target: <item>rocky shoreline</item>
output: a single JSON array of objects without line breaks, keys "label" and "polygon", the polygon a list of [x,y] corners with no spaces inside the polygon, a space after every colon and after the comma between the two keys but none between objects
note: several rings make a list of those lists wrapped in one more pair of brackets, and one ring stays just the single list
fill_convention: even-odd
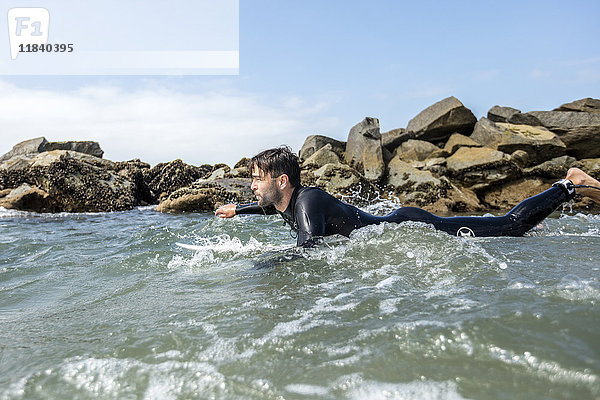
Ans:
[{"label": "rocky shoreline", "polygon": [[[413,118],[406,127],[380,133],[379,119],[368,117],[350,129],[346,143],[320,135],[308,136],[299,152],[303,184],[317,186],[350,203],[361,205],[377,199],[393,199],[406,206],[417,206],[441,214],[508,210],[524,198],[539,193],[564,176],[570,167],[579,167],[598,179],[600,172],[600,100],[588,98],[565,104],[551,111],[535,111],[524,113],[514,108],[495,106],[479,120],[457,98],[449,97],[430,106]],[[19,143],[0,159],[0,207],[35,212],[99,212],[128,210],[137,206],[155,205],[158,212],[211,212],[222,203],[254,201],[245,157],[232,168],[224,164],[193,166],[177,160],[152,166],[137,159],[123,162],[106,160],[98,143],[89,141],[51,142],[42,137]],[[572,209],[597,212],[600,207],[587,198],[577,197]]]}]

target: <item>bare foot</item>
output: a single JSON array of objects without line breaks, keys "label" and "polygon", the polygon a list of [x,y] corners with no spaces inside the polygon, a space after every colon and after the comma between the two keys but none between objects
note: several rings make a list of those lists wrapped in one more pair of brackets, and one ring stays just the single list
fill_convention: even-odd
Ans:
[{"label": "bare foot", "polygon": [[[587,174],[581,170],[576,168],[569,169],[565,178],[571,180],[574,185],[587,185],[594,186],[600,188],[600,182]],[[577,193],[590,198],[596,202],[600,203],[600,190],[588,188],[576,188]]]}]

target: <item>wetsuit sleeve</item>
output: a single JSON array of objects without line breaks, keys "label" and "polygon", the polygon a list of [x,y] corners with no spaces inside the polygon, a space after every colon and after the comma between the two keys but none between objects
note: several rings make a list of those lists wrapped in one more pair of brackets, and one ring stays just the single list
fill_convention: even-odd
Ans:
[{"label": "wetsuit sleeve", "polygon": [[296,205],[295,216],[298,226],[297,225],[298,230],[297,245],[303,247],[312,247],[320,243],[325,233],[326,220],[323,207],[319,207],[317,203],[309,198],[305,198],[303,199],[298,199]]},{"label": "wetsuit sleeve", "polygon": [[241,214],[253,214],[272,215],[278,213],[274,206],[263,207],[259,206],[257,202],[252,203],[236,205],[236,215]]}]

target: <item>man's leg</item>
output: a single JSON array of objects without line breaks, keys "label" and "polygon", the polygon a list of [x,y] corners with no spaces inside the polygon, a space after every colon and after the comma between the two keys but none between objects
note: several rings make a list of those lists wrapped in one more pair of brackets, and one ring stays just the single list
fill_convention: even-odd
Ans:
[{"label": "man's leg", "polygon": [[419,208],[411,207],[401,207],[385,217],[388,222],[398,222],[411,221],[431,224],[438,230],[444,231],[452,235],[463,236],[521,236],[538,224],[565,202],[571,199],[575,193],[570,182],[565,181],[557,183],[542,193],[524,200],[503,216],[493,217],[480,216],[450,217],[440,217]]},{"label": "man's leg", "polygon": [[[587,174],[581,170],[576,168],[569,169],[565,178],[573,182],[574,185],[583,185],[594,186],[600,188],[600,182]],[[600,203],[600,190],[588,188],[576,188],[577,193],[590,198],[596,202]]]}]

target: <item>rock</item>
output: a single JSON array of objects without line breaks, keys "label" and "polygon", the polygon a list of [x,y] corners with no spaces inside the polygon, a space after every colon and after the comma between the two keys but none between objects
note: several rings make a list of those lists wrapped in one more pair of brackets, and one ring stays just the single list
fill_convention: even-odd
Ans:
[{"label": "rock", "polygon": [[43,151],[44,151],[44,147],[47,142],[43,136],[38,138],[32,139],[21,142],[15,145],[12,150],[0,157],[0,164],[16,156],[25,155],[34,155]]},{"label": "rock", "polygon": [[245,166],[241,166],[243,167],[239,167],[232,169],[229,173],[231,177],[236,178],[248,178],[250,175],[249,169]]},{"label": "rock", "polygon": [[8,193],[0,199],[0,207],[25,211],[40,212],[56,212],[61,211],[59,207],[51,196],[46,192],[36,187],[32,187],[26,183],[24,183],[18,187],[12,190],[6,190],[2,192]]},{"label": "rock", "polygon": [[[401,160],[410,164],[411,162],[416,161],[420,161],[417,153],[415,149],[409,149],[409,150],[402,152],[397,153],[396,156]],[[390,163],[393,159],[393,157],[391,161],[390,159]],[[389,161],[388,164],[389,166]]]},{"label": "rock", "polygon": [[152,191],[160,200],[166,197],[176,190],[190,185],[195,181],[210,175],[213,171],[205,166],[197,167],[183,163],[180,159],[167,163],[161,163],[148,170],[144,170],[144,179]]},{"label": "rock", "polygon": [[521,125],[542,126],[542,124],[537,118],[533,116],[528,114],[519,113],[514,115],[506,122],[517,125]]},{"label": "rock", "polygon": [[427,204],[414,204],[428,211],[441,216],[445,215],[450,216],[454,213],[458,212],[462,213],[478,211],[483,211],[484,207],[480,203],[476,194],[472,191],[468,189],[461,189],[454,185],[450,185],[452,186],[446,191],[446,195],[435,200],[435,202]]},{"label": "rock", "polygon": [[594,158],[592,159],[583,159],[579,161],[580,163],[580,168],[585,172],[596,179],[600,179],[600,158]]},{"label": "rock", "polygon": [[305,160],[302,164],[302,168],[312,168],[317,169],[321,167],[326,164],[339,164],[340,160],[339,156],[333,151],[332,145],[329,143],[322,147]]},{"label": "rock", "polygon": [[451,155],[447,150],[443,149],[440,149],[435,151],[428,156],[428,159],[441,158],[446,158],[450,156]]},{"label": "rock", "polygon": [[25,183],[48,194],[48,198],[39,192],[36,196],[56,205],[51,211],[82,212],[98,212],[128,210],[141,203],[136,198],[133,183],[113,170],[92,164],[71,155],[80,153],[59,150],[41,153],[31,159],[26,168],[7,170],[0,170],[0,189],[16,188]]},{"label": "rock", "polygon": [[386,183],[394,188],[395,194],[401,194],[403,201],[420,206],[433,203],[439,198],[445,196],[451,185],[445,178],[439,179],[435,177],[428,171],[418,170],[396,156],[388,166],[389,172]]},{"label": "rock", "polygon": [[385,164],[383,158],[380,129],[379,131],[379,119],[367,117],[363,121],[351,128],[346,146],[344,157],[349,166],[354,168],[361,173],[368,180],[372,182],[377,182],[384,176],[385,170]]},{"label": "rock", "polygon": [[483,117],[475,126],[471,139],[487,147],[492,148],[510,154],[517,150],[525,150],[529,155],[529,161],[532,163],[538,163],[565,154],[566,147],[564,143],[559,139],[557,135],[542,127],[534,127],[526,125],[517,125],[506,123],[495,123]]},{"label": "rock", "polygon": [[300,162],[304,161],[321,148],[328,144],[332,145],[332,150],[342,159],[346,148],[346,143],[321,135],[312,135],[307,137],[302,147],[299,152],[299,158]]},{"label": "rock", "polygon": [[100,147],[99,143],[92,141],[65,141],[63,142],[47,142],[43,147],[43,151],[64,150],[68,150],[89,155],[100,158],[102,158],[104,153]]},{"label": "rock", "polygon": [[414,139],[416,135],[414,132],[407,132],[404,128],[399,128],[383,133],[382,134],[382,146],[388,150],[393,153],[395,149],[405,142],[410,139]]},{"label": "rock", "polygon": [[327,164],[312,173],[315,179],[308,179],[312,185],[316,186],[324,190],[338,198],[357,204],[365,202],[378,196],[378,191],[376,187],[362,176],[358,171],[344,164]]},{"label": "rock", "polygon": [[248,168],[248,165],[251,159],[245,157],[241,159],[234,165],[234,169],[239,168]]},{"label": "rock", "polygon": [[448,156],[453,154],[458,148],[463,147],[481,147],[481,144],[468,137],[458,133],[454,133],[456,134],[452,134],[446,143],[443,150],[448,154]]},{"label": "rock", "polygon": [[540,164],[533,167],[524,169],[523,172],[525,176],[538,176],[558,180],[564,178],[569,168],[574,167],[580,167],[580,165],[575,158],[568,156],[561,156],[563,157],[558,157]]},{"label": "rock", "polygon": [[487,118],[491,121],[496,122],[508,122],[509,118],[514,115],[522,112],[517,109],[509,107],[503,107],[496,105],[489,110],[487,114]]},{"label": "rock", "polygon": [[434,152],[440,150],[440,148],[432,144],[432,143],[420,140],[415,140],[411,139],[403,143],[397,150],[397,154],[408,152],[413,150],[416,157],[416,160],[420,161],[424,160]]},{"label": "rock", "polygon": [[600,114],[596,113],[583,112],[551,111],[535,111],[527,113],[538,119],[544,127],[557,134],[565,145],[567,154],[579,159],[600,157]]},{"label": "rock", "polygon": [[247,203],[255,201],[255,197],[250,189],[251,181],[249,178],[224,178],[210,181],[206,180],[201,180],[193,183],[189,186],[178,189],[173,192],[157,206],[156,211],[161,212],[212,212],[221,205],[229,203]]},{"label": "rock", "polygon": [[16,157],[18,157],[9,163],[11,168],[18,169],[24,165],[22,161],[30,159],[40,153],[47,152],[51,152],[55,150],[68,150],[72,153],[76,152],[82,155],[81,158],[84,159],[84,154],[92,157],[102,158],[103,152],[97,142],[89,141],[50,142],[49,143],[44,137],[41,137],[21,142],[15,145],[11,151],[0,157],[0,165]]},{"label": "rock", "polygon": [[509,107],[494,106],[488,112],[488,119],[494,122],[510,123],[519,125],[520,124],[536,126],[540,126],[542,124],[538,119],[531,115],[526,114],[522,114],[520,110]]},{"label": "rock", "polygon": [[389,151],[386,147],[382,147],[382,154],[385,165],[389,164],[389,162],[393,159],[394,155],[393,153]]},{"label": "rock", "polygon": [[564,104],[557,108],[552,111],[566,111],[581,112],[596,113],[600,113],[600,99],[586,98],[579,100],[573,102]]},{"label": "rock", "polygon": [[526,198],[536,195],[549,188],[551,186],[548,182],[538,178],[525,178],[502,185],[495,185],[482,196],[484,202],[488,207],[501,210],[509,210]]},{"label": "rock", "polygon": [[0,163],[0,169],[11,170],[19,170],[31,166],[47,166],[54,162],[60,157],[64,156],[76,159],[97,167],[113,170],[117,170],[114,162],[86,154],[73,151],[54,150],[52,151],[46,151],[39,153],[29,153],[16,155]]},{"label": "rock", "polygon": [[473,190],[484,189],[491,185],[512,179],[518,176],[520,170],[510,159],[508,155],[502,152],[485,147],[477,148],[472,148],[460,147],[452,156],[447,159],[447,167],[450,175],[465,186]]},{"label": "rock", "polygon": [[407,127],[407,131],[416,133],[416,139],[430,141],[430,142],[441,141],[445,139],[455,132],[462,133],[466,135],[471,133],[477,120],[473,113],[462,104],[459,100],[454,97],[449,97],[436,103],[424,110],[410,121]]},{"label": "rock", "polygon": [[429,171],[436,177],[442,177],[448,175],[447,164],[447,159],[444,157],[430,157],[424,161],[422,166],[416,168],[418,168]]},{"label": "rock", "polygon": [[144,179],[144,171],[149,171],[151,164],[145,163],[138,159],[133,160],[122,162],[116,162],[114,168],[120,176],[122,176],[133,183],[134,187],[134,195],[140,205],[157,204],[157,199],[156,195],[149,187]]},{"label": "rock", "polygon": [[214,170],[205,180],[209,181],[213,181],[225,178],[229,178],[231,169],[226,165],[221,167]]},{"label": "rock", "polygon": [[529,163],[529,155],[526,151],[522,150],[515,150],[510,156],[510,160],[515,163],[515,164],[521,168],[525,168]]}]

